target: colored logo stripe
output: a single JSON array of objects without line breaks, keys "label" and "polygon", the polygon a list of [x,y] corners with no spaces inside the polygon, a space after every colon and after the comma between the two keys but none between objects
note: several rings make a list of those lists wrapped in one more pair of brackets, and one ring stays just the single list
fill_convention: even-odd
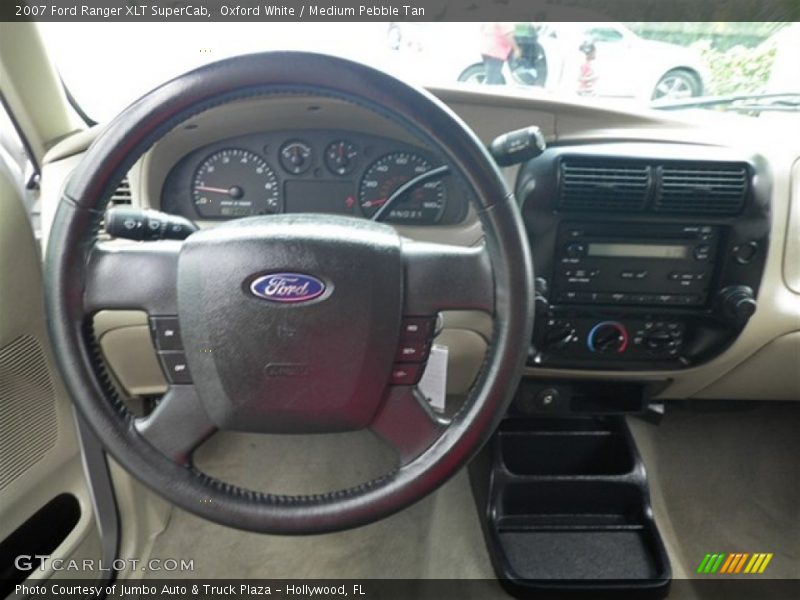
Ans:
[{"label": "colored logo stripe", "polygon": [[755,553],[751,555],[750,553],[707,553],[696,570],[697,573],[708,574],[737,574],[741,573],[750,574],[762,574],[773,557],[773,553]]}]

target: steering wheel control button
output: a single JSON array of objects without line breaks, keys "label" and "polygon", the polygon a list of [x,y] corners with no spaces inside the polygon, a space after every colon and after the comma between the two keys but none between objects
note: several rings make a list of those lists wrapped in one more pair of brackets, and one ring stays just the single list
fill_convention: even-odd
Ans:
[{"label": "steering wheel control button", "polygon": [[157,349],[161,351],[174,351],[183,349],[180,333],[179,321],[177,317],[154,317],[150,319],[151,334]]},{"label": "steering wheel control button", "polygon": [[192,384],[192,379],[185,356],[183,352],[160,352],[159,355],[164,372],[169,382],[173,384]]},{"label": "steering wheel control button", "polygon": [[390,383],[393,385],[415,385],[420,379],[424,370],[424,364],[397,364],[392,368]]},{"label": "steering wheel control button", "polygon": [[423,362],[427,360],[429,345],[425,342],[412,342],[401,342],[396,355],[396,361],[400,363],[412,363]]},{"label": "steering wheel control button", "polygon": [[401,331],[400,335],[402,340],[426,340],[430,338],[433,331],[434,319],[427,317],[406,317],[402,319],[401,327]]}]

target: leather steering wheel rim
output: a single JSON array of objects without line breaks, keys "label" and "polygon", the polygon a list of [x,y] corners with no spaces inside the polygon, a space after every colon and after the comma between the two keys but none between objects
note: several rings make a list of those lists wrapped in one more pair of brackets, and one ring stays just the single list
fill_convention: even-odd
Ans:
[{"label": "leather steering wheel rim", "polygon": [[[205,66],[172,80],[136,101],[102,131],[73,173],[55,215],[48,245],[45,270],[48,326],[61,373],[76,406],[106,449],[133,475],[173,503],[203,518],[238,529],[277,534],[312,534],[351,528],[383,518],[426,496],[467,464],[492,434],[506,410],[520,378],[533,327],[533,270],[528,242],[515,201],[495,163],[469,128],[437,98],[369,67],[338,58],[310,53],[278,52],[241,56]],[[97,227],[114,188],[136,160],[167,132],[196,114],[232,101],[290,91],[331,96],[361,105],[399,123],[441,152],[470,187],[479,205],[475,207],[485,234],[485,252],[490,262],[493,287],[493,333],[485,361],[466,403],[436,439],[409,462],[381,478],[347,490],[311,496],[279,496],[247,490],[217,480],[163,453],[146,439],[103,373],[86,303],[97,244]]]}]

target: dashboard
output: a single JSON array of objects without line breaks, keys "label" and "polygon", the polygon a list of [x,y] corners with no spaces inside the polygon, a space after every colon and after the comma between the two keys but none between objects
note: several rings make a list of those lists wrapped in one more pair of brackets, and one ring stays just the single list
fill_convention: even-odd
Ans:
[{"label": "dashboard", "polygon": [[[800,387],[794,374],[800,346],[800,285],[797,280],[800,215],[800,144],[786,138],[779,127],[746,126],[750,121],[683,121],[671,115],[530,97],[444,89],[434,91],[488,144],[498,135],[535,124],[547,138],[549,149],[533,161],[503,169],[509,187],[515,191],[531,245],[539,288],[535,331],[521,395],[536,399],[542,391],[584,384],[597,393],[599,384],[646,387],[651,397],[670,399],[799,399]],[[137,208],[156,209],[184,216],[205,227],[239,216],[280,212],[330,212],[370,219],[374,205],[416,175],[443,166],[443,161],[402,128],[363,109],[327,97],[254,99],[205,112],[168,134],[130,170],[128,202]],[[385,217],[404,237],[470,247],[481,243],[483,232],[457,177],[445,176]],[[165,383],[152,349],[146,316],[124,312],[98,315],[94,326],[116,378],[133,395],[158,394]],[[482,313],[445,312],[439,342],[449,347],[448,394],[464,394],[478,371],[491,334],[491,319]],[[44,239],[63,184],[95,135],[91,130],[63,141],[46,156],[43,196]],[[684,188],[671,199],[664,194],[679,166]],[[592,176],[590,199],[573,183]],[[719,165],[724,168],[722,187],[707,179]],[[716,193],[727,185],[734,190],[729,211],[723,207],[730,198]],[[697,210],[687,210],[681,199],[688,194]],[[607,387],[615,399],[625,388]]]},{"label": "dashboard", "polygon": [[393,139],[350,131],[329,129],[272,131],[228,138],[192,151],[178,162],[169,173],[161,192],[161,210],[196,220],[219,220],[267,214],[312,212],[338,214],[371,219],[379,216],[387,223],[407,225],[450,225],[460,222],[466,213],[465,193],[459,193],[456,181],[445,173],[439,177],[427,178],[427,174],[442,166],[442,161],[428,150]]}]

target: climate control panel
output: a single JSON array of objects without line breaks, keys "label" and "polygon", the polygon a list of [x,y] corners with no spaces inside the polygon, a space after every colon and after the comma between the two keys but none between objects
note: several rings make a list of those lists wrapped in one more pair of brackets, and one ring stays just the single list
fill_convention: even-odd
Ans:
[{"label": "climate control panel", "polygon": [[556,316],[552,315],[544,316],[544,326],[538,327],[534,345],[537,362],[584,360],[638,362],[679,360],[684,344],[686,333],[686,324],[681,320],[650,315],[611,319],[605,319],[592,316]]}]

